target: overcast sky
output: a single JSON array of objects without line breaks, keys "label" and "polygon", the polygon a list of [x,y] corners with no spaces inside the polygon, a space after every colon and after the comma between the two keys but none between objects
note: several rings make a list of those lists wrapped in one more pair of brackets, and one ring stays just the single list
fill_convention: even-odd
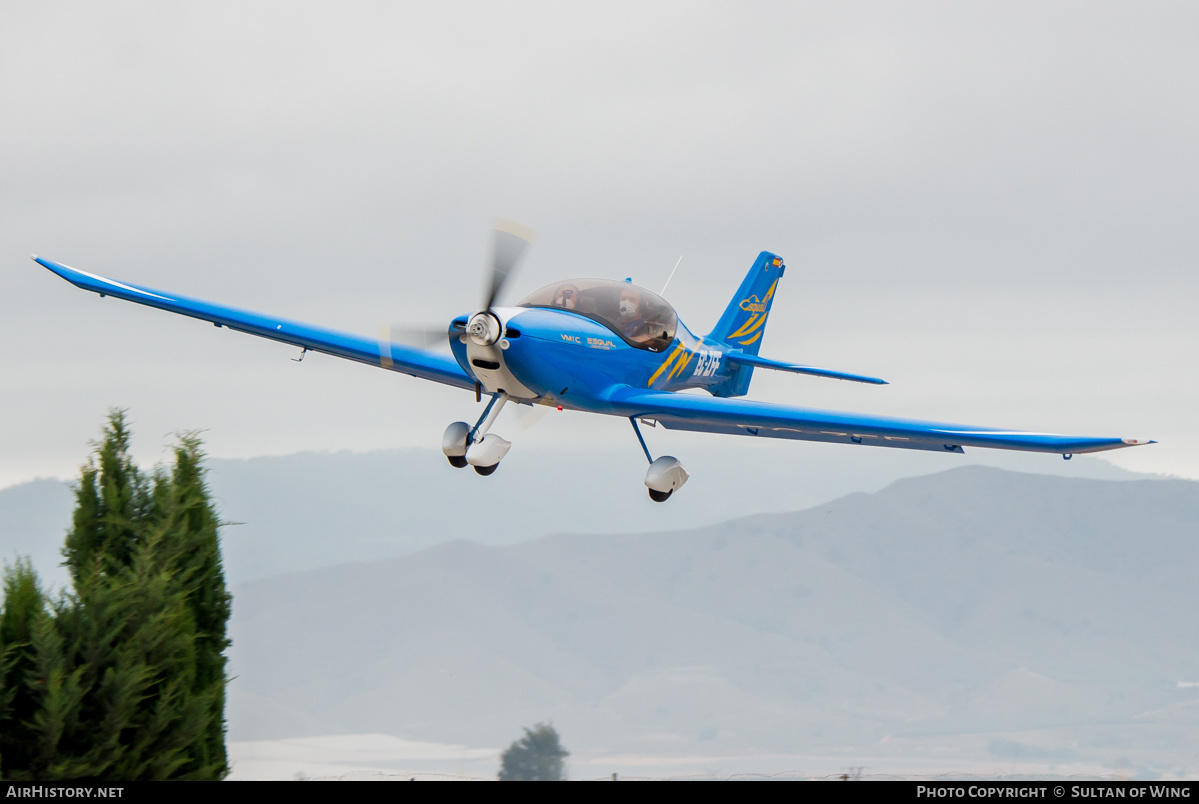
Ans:
[{"label": "overcast sky", "polygon": [[[492,217],[516,218],[539,232],[509,299],[563,276],[626,277],[657,291],[681,254],[683,261],[667,295],[692,330],[707,332],[760,249],[782,253],[790,268],[777,296],[762,355],[888,378],[885,388],[758,372],[750,396],[793,404],[1084,435],[1156,438],[1161,444],[1110,454],[1123,467],[1199,478],[1199,272],[1199,7],[1192,3],[799,3],[7,3],[0,18],[0,486],[39,476],[73,476],[110,406],[130,407],[142,459],[159,460],[166,433],[203,427],[210,452],[223,457],[438,444],[446,423],[476,415],[472,395],[316,354],[297,365],[294,349],[75,289],[27,259],[30,252],[114,278],[368,334],[384,323],[443,321],[477,306]],[[525,433],[497,424],[518,450],[632,441],[625,422],[554,413]],[[697,434],[654,435],[680,458]],[[751,463],[751,443],[727,438],[731,455]]]}]

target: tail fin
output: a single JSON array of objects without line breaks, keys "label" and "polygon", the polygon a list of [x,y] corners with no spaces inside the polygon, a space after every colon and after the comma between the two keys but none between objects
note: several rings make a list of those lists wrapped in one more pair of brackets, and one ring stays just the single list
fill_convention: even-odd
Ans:
[{"label": "tail fin", "polygon": [[760,254],[708,338],[718,341],[751,355],[757,356],[778,281],[786,270],[782,258],[765,251]]},{"label": "tail fin", "polygon": [[[765,251],[761,252],[708,338],[750,355],[757,355],[761,344],[766,322],[778,283],[785,270],[782,258]],[[736,364],[727,380],[708,388],[709,392],[718,397],[735,397],[747,394],[754,367],[748,364]]]}]

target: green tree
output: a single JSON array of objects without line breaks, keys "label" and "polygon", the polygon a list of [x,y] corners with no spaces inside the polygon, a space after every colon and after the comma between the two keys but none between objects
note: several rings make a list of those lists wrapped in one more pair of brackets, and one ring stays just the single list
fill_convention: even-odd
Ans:
[{"label": "green tree", "polygon": [[537,781],[556,781],[565,779],[564,760],[570,754],[562,746],[558,735],[552,724],[538,723],[531,729],[524,727],[525,736],[513,742],[501,757],[501,767],[498,778],[502,781],[520,780]]},{"label": "green tree", "polygon": [[[0,620],[0,681],[0,735],[18,729],[24,753],[12,754],[0,739],[0,762],[8,779],[218,779],[226,774],[224,706],[226,627],[231,602],[223,578],[217,531],[220,522],[209,501],[199,439],[184,435],[176,448],[174,469],[144,475],[129,457],[129,433],[122,411],[114,411],[76,490],[77,506],[63,552],[74,588],[47,605],[27,564],[19,564],[5,575],[5,608]],[[14,626],[6,631],[10,607]]]},{"label": "green tree", "polygon": [[195,661],[194,695],[210,695],[207,727],[196,746],[194,761],[196,768],[208,766],[219,768],[221,777],[227,772],[224,719],[226,650],[230,644],[226,628],[231,611],[231,597],[225,584],[218,534],[220,520],[209,499],[200,440],[194,435],[183,435],[175,451],[175,462],[169,479],[162,475],[157,478],[155,488],[161,510],[169,512],[165,530],[173,534],[181,550],[178,559],[178,578],[185,582],[185,599],[194,633]]},{"label": "green tree", "polygon": [[35,631],[46,616],[46,600],[39,586],[36,574],[27,559],[18,559],[15,566],[6,566],[3,575],[3,606],[0,610],[0,767],[28,767],[33,758],[32,720],[36,710],[35,697],[28,692],[25,682],[35,668],[36,652],[33,644]]}]

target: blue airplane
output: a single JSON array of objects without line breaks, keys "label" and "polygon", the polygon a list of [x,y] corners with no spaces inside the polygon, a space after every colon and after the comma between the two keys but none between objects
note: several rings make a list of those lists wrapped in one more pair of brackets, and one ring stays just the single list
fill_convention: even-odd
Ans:
[{"label": "blue airplane", "polygon": [[[475,424],[454,421],[443,434],[442,450],[454,467],[472,466],[481,476],[493,473],[512,445],[490,430],[507,401],[627,417],[650,464],[644,482],[652,500],[664,503],[689,477],[674,456],[651,457],[638,423],[670,429],[959,453],[969,446],[1073,455],[1154,443],[1141,439],[1078,437],[825,411],[743,399],[756,368],[883,385],[880,379],[759,357],[765,327],[785,265],[779,256],[762,251],[711,332],[702,337],[690,332],[664,298],[626,280],[571,279],[540,288],[513,307],[497,306],[497,298],[533,236],[527,228],[510,221],[496,221],[492,273],[479,311],[453,319],[446,332],[451,355],[392,341],[389,331],[374,339],[208,302],[90,274],[34,255],[33,260],[82,289],[193,317],[227,328],[297,346],[303,350],[321,352],[475,392],[477,404],[485,393],[491,398]],[[705,389],[711,396],[677,393],[690,388]]]}]

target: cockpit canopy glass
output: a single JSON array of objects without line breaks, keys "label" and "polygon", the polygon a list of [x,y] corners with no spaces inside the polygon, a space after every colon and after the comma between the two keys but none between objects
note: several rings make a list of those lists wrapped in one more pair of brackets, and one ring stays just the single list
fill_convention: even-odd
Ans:
[{"label": "cockpit canopy glass", "polygon": [[628,283],[601,279],[575,279],[555,283],[540,289],[520,302],[519,306],[567,310],[595,320],[612,330],[633,347],[663,352],[673,341],[677,325],[677,316],[670,304],[656,294]]}]

